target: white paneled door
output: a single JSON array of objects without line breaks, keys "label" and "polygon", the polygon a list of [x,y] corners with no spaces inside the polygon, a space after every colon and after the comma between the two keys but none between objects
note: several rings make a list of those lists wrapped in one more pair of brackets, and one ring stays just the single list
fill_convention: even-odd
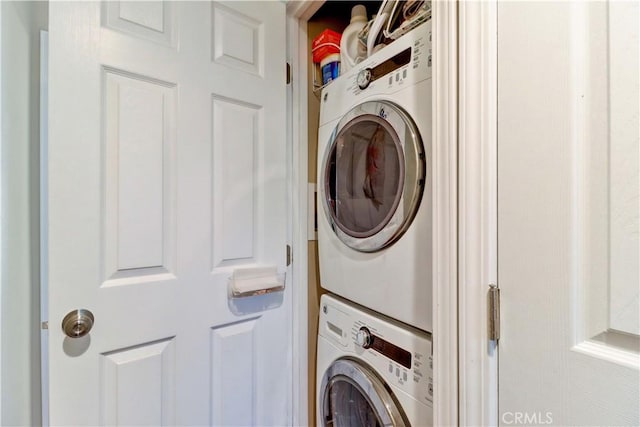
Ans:
[{"label": "white paneled door", "polygon": [[[228,297],[229,278],[235,269],[270,265],[284,273],[287,229],[286,165],[285,2],[113,2],[50,2],[49,197],[49,322],[50,424],[55,425],[284,425],[291,423],[291,304],[289,291],[233,300]],[[60,326],[67,312],[84,308],[92,313],[96,322],[87,336],[69,339]]]},{"label": "white paneled door", "polygon": [[501,290],[502,324],[499,361],[499,408],[501,425],[640,425],[640,150],[640,67],[640,4],[631,1],[591,2],[507,2],[498,2],[498,279]]}]

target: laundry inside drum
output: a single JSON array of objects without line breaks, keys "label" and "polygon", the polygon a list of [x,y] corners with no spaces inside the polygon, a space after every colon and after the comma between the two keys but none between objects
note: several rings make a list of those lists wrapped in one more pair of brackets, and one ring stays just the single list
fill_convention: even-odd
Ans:
[{"label": "laundry inside drum", "polygon": [[389,222],[397,208],[402,196],[404,165],[402,149],[396,133],[383,119],[374,115],[364,115],[357,118],[346,125],[337,136],[330,156],[328,180],[331,202],[331,213],[338,227],[352,237],[365,238],[376,234]]}]

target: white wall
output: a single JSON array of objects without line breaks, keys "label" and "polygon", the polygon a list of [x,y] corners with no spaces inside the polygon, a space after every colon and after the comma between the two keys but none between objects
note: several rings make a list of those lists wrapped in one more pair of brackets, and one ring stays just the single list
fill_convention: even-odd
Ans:
[{"label": "white wall", "polygon": [[49,7],[43,2],[11,2],[1,1],[0,6],[0,44],[1,57],[0,64],[1,124],[0,183],[1,230],[0,347],[1,351],[0,380],[0,425],[36,425],[40,423],[40,386],[39,251],[39,31],[46,28]]}]

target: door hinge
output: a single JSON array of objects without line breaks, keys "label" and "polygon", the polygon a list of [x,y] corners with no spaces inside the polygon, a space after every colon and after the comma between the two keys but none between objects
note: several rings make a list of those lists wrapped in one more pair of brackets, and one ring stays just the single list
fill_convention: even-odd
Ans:
[{"label": "door hinge", "polygon": [[290,245],[286,245],[286,265],[288,266],[291,264],[292,260],[292,252],[291,247]]},{"label": "door hinge", "polygon": [[498,341],[500,337],[500,290],[495,284],[491,284],[487,295],[488,299],[488,334],[489,340]]},{"label": "door hinge", "polygon": [[291,70],[291,66],[287,61],[286,66],[286,83],[287,85],[291,83],[292,75]]}]

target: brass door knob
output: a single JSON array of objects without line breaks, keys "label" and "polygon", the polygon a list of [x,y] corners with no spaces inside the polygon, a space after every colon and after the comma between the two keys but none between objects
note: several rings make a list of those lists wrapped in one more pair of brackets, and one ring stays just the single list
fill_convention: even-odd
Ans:
[{"label": "brass door knob", "polygon": [[89,310],[83,309],[78,309],[70,312],[65,316],[62,322],[62,329],[65,334],[66,335],[71,338],[80,338],[89,333],[93,326],[94,322],[94,316]]}]

